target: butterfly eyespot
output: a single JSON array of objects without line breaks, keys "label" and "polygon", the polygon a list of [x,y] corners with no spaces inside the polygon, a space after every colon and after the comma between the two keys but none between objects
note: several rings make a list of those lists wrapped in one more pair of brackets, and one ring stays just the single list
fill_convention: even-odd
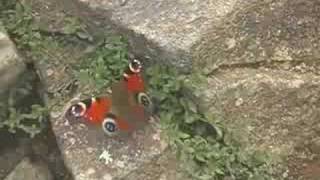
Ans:
[{"label": "butterfly eyespot", "polygon": [[152,105],[152,103],[150,97],[145,93],[141,92],[139,93],[138,93],[137,97],[138,103],[142,105],[146,108],[150,108]]},{"label": "butterfly eyespot", "polygon": [[81,103],[76,104],[71,107],[71,113],[73,116],[79,118],[77,117],[81,117],[84,116],[86,109],[86,105],[84,103],[80,102]]},{"label": "butterfly eyespot", "polygon": [[117,131],[117,126],[115,121],[113,117],[109,116],[107,116],[103,121],[102,126],[103,130],[106,134],[112,136],[110,135],[114,135]]},{"label": "butterfly eyespot", "polygon": [[129,67],[130,71],[132,71],[134,73],[139,73],[140,72],[142,68],[142,64],[139,60],[135,59],[133,60],[129,63]]}]

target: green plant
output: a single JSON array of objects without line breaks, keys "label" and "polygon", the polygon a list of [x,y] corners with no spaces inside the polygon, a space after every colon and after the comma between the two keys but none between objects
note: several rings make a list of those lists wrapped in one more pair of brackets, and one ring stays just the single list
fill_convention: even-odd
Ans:
[{"label": "green plant", "polygon": [[[5,128],[12,133],[16,133],[17,130],[21,130],[27,133],[32,137],[36,135],[41,132],[44,123],[45,123],[48,116],[48,112],[47,108],[42,105],[35,103],[40,100],[34,96],[33,92],[33,88],[30,84],[32,83],[31,79],[25,78],[23,83],[19,84],[19,86],[10,89],[8,93],[7,98],[2,100],[0,116],[1,117],[0,122],[0,128]],[[30,75],[25,77],[29,77],[32,75],[28,74]]]},{"label": "green plant", "polygon": [[1,94],[2,101],[1,99],[2,106],[0,114],[0,128],[5,128],[14,134],[17,130],[21,130],[27,133],[32,137],[39,133],[45,125],[48,115],[48,111],[46,107],[44,107],[42,101],[39,96],[38,92],[35,90],[37,82],[36,73],[30,71],[26,71],[20,75],[19,80],[15,85],[10,88],[6,93]]},{"label": "green plant", "polygon": [[32,104],[31,111],[27,113],[23,113],[13,107],[9,107],[9,115],[5,121],[0,121],[0,128],[5,127],[11,132],[14,133],[18,130],[22,130],[30,135],[30,137],[34,137],[36,135],[41,132],[42,129],[41,124],[42,123],[46,120],[48,114],[48,110],[44,107],[40,105],[36,104]]},{"label": "green plant", "polygon": [[[223,179],[224,177],[228,177],[232,179],[246,180],[251,179],[271,179],[270,157],[267,154],[253,150],[248,151],[231,135],[232,131],[225,127],[211,114],[201,112],[192,98],[184,91],[192,86],[193,81],[186,83],[186,79],[190,79],[194,78],[179,75],[174,69],[161,65],[148,68],[148,73],[150,90],[150,94],[158,98],[159,102],[160,119],[169,136],[171,145],[176,148],[179,158],[182,162],[183,167],[192,179],[207,180]],[[213,126],[210,133],[198,133],[197,126],[201,124],[197,122],[202,122],[207,126]],[[221,137],[222,131],[224,132],[224,138]]]},{"label": "green plant", "polygon": [[[183,168],[189,175],[192,179],[207,180],[222,179],[226,177],[233,179],[245,180],[252,179],[272,179],[271,175],[271,162],[270,158],[266,153],[253,150],[247,151],[244,146],[237,141],[232,134],[234,133],[223,125],[209,113],[202,113],[193,98],[189,97],[185,90],[197,85],[195,82],[201,82],[201,76],[197,75],[186,76],[180,75],[174,69],[164,65],[155,65],[147,69],[147,79],[149,92],[152,96],[157,98],[159,107],[159,113],[162,128],[167,132],[171,146],[176,149]],[[77,78],[85,84],[90,84],[90,86],[100,91],[108,87],[113,82],[119,79],[124,68],[127,64],[126,45],[123,41],[109,41],[106,46],[102,46],[90,56],[89,60],[84,60],[78,68]],[[214,128],[208,128],[212,132],[206,132],[197,127],[204,124]],[[225,135],[222,138],[222,130]]]},{"label": "green plant", "polygon": [[86,30],[86,26],[82,24],[79,19],[71,16],[66,16],[63,20],[65,25],[60,32],[50,32],[46,30],[40,28],[39,24],[35,20],[34,14],[31,7],[26,3],[22,1],[16,0],[10,1],[1,1],[0,12],[0,19],[5,27],[11,38],[15,43],[18,49],[25,53],[24,55],[33,61],[43,61],[49,59],[51,55],[47,52],[49,48],[53,49],[57,49],[64,45],[65,41],[69,39],[76,37],[87,40],[92,40],[90,36]]},{"label": "green plant", "polygon": [[114,81],[119,80],[122,74],[123,69],[127,66],[128,59],[127,50],[127,45],[124,39],[120,37],[112,37],[107,39],[91,54],[90,54],[88,58],[83,59],[79,65],[76,69],[75,74],[77,78],[82,86],[87,86],[94,87],[94,93],[99,93],[103,90],[107,89]]},{"label": "green plant", "polygon": [[77,18],[72,16],[66,16],[68,17],[64,18],[64,24],[65,24],[63,28],[61,33],[66,34],[64,35],[69,35],[74,36],[74,35],[80,38],[81,39],[85,39],[91,41],[92,41],[92,38],[88,32],[87,33],[86,26],[82,23],[81,23],[80,19]]},{"label": "green plant", "polygon": [[[270,159],[268,155],[264,153],[252,150],[248,151],[235,139],[231,131],[217,120],[211,113],[202,113],[195,100],[186,92],[203,80],[200,75],[194,74],[190,76],[179,75],[174,69],[164,65],[156,65],[147,69],[147,82],[149,93],[158,100],[159,110],[159,114],[162,128],[167,132],[171,146],[177,150],[179,158],[183,167],[192,179],[207,180],[222,179],[226,177],[243,180],[252,179],[272,179],[270,173]],[[81,62],[76,72],[76,76],[84,86],[88,84],[99,92],[109,86],[114,81],[119,79],[124,68],[127,64],[126,43],[120,39],[107,41],[100,47],[87,59]],[[198,128],[198,126],[212,126],[208,129],[212,131],[207,133],[205,128]],[[222,138],[222,132],[225,134]]]},{"label": "green plant", "polygon": [[[5,94],[1,94],[2,97],[0,117],[0,128],[5,128],[14,134],[17,130],[21,130],[27,133],[32,137],[39,133],[42,129],[42,126],[48,114],[47,108],[40,104],[41,100],[37,97],[35,97],[33,84],[35,80],[35,73],[27,73],[25,72],[19,77],[20,81]],[[14,0],[10,1],[0,1],[0,19],[3,23],[4,29],[9,33],[11,38],[16,42],[18,48],[22,48],[33,52],[32,54],[35,58],[41,54],[36,50],[42,45],[43,39],[36,24],[33,23],[33,18],[31,14],[31,9],[27,6],[22,5],[19,1]]]},{"label": "green plant", "polygon": [[[47,52],[47,49],[59,49],[62,43],[58,40],[60,39],[47,35],[49,34],[43,35],[41,30],[35,22],[31,7],[18,0],[0,1],[0,19],[3,23],[4,28],[8,33],[20,51],[23,52],[27,60],[32,61],[44,61],[50,58],[51,54]],[[21,78],[22,85],[18,85],[14,88],[11,88],[8,94],[8,98],[3,100],[1,104],[0,121],[0,128],[5,128],[14,134],[17,130],[21,130],[27,133],[32,137],[39,133],[43,129],[43,125],[45,125],[45,121],[48,117],[48,108],[43,106],[39,97],[34,96],[35,87],[31,87],[31,85],[34,81],[34,73],[23,74]],[[63,30],[66,35],[71,35],[77,33],[81,30],[83,30],[83,26],[80,25],[79,21],[71,17],[65,19],[68,25]]]},{"label": "green plant", "polygon": [[[201,80],[201,76],[197,76],[193,74],[190,76],[184,76],[179,74],[172,68],[162,65],[150,67],[147,72],[147,78],[150,94],[158,99],[159,113],[162,128],[166,130],[171,146],[176,149],[183,168],[192,179],[206,180],[225,179],[223,178],[244,180],[251,179],[273,179],[270,175],[271,171],[271,162],[267,154],[247,148],[235,139],[234,131],[222,124],[211,113],[203,113],[194,99],[185,91],[197,85],[193,82]],[[94,52],[84,59],[81,60],[75,68],[74,74],[76,79],[80,81],[80,86],[90,86],[97,94],[111,85],[111,83],[120,78],[123,70],[127,64],[127,44],[122,37],[111,37],[106,39]],[[46,59],[47,55],[42,52],[43,47],[50,47],[60,46],[55,42],[53,37],[42,36],[38,26],[34,23],[30,8],[13,0],[11,1],[0,1],[0,17],[9,32],[20,48],[28,51],[34,59]],[[0,126],[6,126],[13,131],[18,127],[32,134],[37,132],[37,124],[26,122],[31,119],[35,119],[40,122],[48,111],[44,108],[37,105],[32,106],[32,110],[28,112],[23,112],[10,105],[9,110],[10,114],[8,120],[0,124]],[[83,26],[76,20],[72,18],[67,18],[68,25],[64,28],[64,33],[69,35],[75,34],[81,36],[78,32],[83,30]],[[202,126],[207,128],[197,128]],[[186,80],[191,79],[191,82]]]},{"label": "green plant", "polygon": [[8,9],[3,10],[1,14],[0,13],[1,20],[10,35],[19,47],[31,50],[37,46],[41,43],[41,35],[38,30],[40,28],[36,25],[38,24],[33,23],[33,18],[31,10],[31,8],[22,4],[18,1],[14,0],[4,6],[4,7]]}]

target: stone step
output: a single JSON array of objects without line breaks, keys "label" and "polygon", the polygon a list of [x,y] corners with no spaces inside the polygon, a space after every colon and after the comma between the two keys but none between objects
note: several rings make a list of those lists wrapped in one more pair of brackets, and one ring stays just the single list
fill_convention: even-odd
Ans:
[{"label": "stone step", "polygon": [[142,131],[135,132],[132,136],[126,137],[109,137],[105,134],[100,126],[92,126],[79,122],[74,124],[65,118],[64,114],[71,104],[66,104],[65,109],[58,113],[58,117],[52,117],[52,123],[53,130],[56,136],[57,142],[62,152],[66,166],[69,168],[75,180],[98,180],[103,179],[107,180],[124,178],[128,174],[151,162],[162,154],[162,152],[166,149],[167,145],[165,141],[161,139],[161,131],[156,126],[152,125],[148,126]]},{"label": "stone step", "polygon": [[81,18],[88,20],[88,24],[95,26],[95,31],[98,27],[104,29],[115,29],[118,33],[122,34],[128,38],[131,50],[137,57],[143,58],[151,60],[162,61],[172,64],[184,71],[190,70],[193,62],[192,56],[192,47],[199,41],[203,34],[215,24],[219,24],[224,17],[234,9],[236,5],[241,0],[220,0],[216,1],[204,0],[172,1],[168,0],[154,1],[134,0],[113,0],[109,1],[85,0],[76,0],[66,6],[71,10],[76,9],[74,12]]}]

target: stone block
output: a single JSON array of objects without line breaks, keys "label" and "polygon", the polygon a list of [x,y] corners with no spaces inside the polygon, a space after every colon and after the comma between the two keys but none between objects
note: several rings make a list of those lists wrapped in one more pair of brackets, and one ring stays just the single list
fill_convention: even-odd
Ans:
[{"label": "stone block", "polygon": [[[120,179],[126,177],[126,175],[140,168],[144,165],[152,162],[158,158],[167,147],[167,143],[161,137],[161,131],[152,123],[147,126],[142,130],[135,132],[131,136],[125,137],[121,136],[117,137],[110,137],[105,134],[100,126],[89,125],[82,122],[70,122],[64,115],[65,110],[61,110],[61,112],[52,113],[52,127],[56,136],[57,142],[67,167],[73,175],[75,180],[102,180]],[[66,109],[72,104],[68,104],[64,107]]]}]

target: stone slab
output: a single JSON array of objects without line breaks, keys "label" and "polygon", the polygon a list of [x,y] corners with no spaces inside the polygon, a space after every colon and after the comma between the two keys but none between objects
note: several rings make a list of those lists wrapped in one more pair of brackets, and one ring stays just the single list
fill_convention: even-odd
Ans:
[{"label": "stone slab", "polygon": [[0,23],[0,96],[8,90],[10,86],[14,85],[17,81],[18,80],[18,76],[25,70],[25,66],[23,61],[19,56],[17,52],[16,48],[14,44],[10,39],[1,22]]},{"label": "stone slab", "polygon": [[[283,160],[285,168],[291,168],[286,172],[290,175],[297,175],[301,179],[301,171],[309,166],[310,161],[318,162],[319,155],[319,132],[320,124],[319,120],[320,114],[320,77],[311,73],[298,73],[291,70],[288,71],[279,69],[257,68],[259,69],[247,68],[232,68],[221,71],[214,76],[208,79],[208,85],[211,89],[199,89],[203,98],[209,107],[209,111],[214,112],[218,115],[233,133],[238,135],[239,141],[247,144],[249,149],[252,148],[266,151],[278,158]],[[305,163],[305,168],[301,166],[301,162]]]},{"label": "stone slab", "polygon": [[27,138],[17,134],[13,134],[3,129],[1,129],[0,134],[0,139],[1,143],[0,148],[0,179],[4,179],[10,172],[11,170],[15,168],[18,163],[27,155],[30,154],[31,150],[30,149],[29,144],[31,140]]},{"label": "stone slab", "polygon": [[152,1],[136,0],[127,0],[123,1],[117,0],[73,0],[74,4],[80,4],[81,9],[75,5],[78,10],[78,14],[81,18],[86,19],[91,23],[103,28],[108,29],[110,25],[119,32],[125,35],[129,41],[131,50],[137,57],[153,60],[162,60],[175,65],[183,70],[187,70],[191,68],[192,63],[191,48],[201,37],[202,33],[206,32],[213,24],[216,24],[231,11],[239,0],[218,0],[214,1],[206,0],[181,0],[177,1],[163,0]]},{"label": "stone slab", "polygon": [[65,109],[58,112],[53,112],[52,117],[52,127],[57,139],[57,143],[62,152],[66,166],[73,175],[75,180],[104,180],[119,179],[124,177],[129,173],[138,169],[145,164],[151,162],[155,159],[160,156],[167,146],[166,142],[161,139],[161,131],[152,123],[142,130],[135,132],[132,136],[124,137],[110,137],[104,134],[100,126],[92,126],[79,122],[70,121],[64,117],[65,110],[72,104],[66,104]]},{"label": "stone slab", "polygon": [[205,32],[199,42],[194,46],[192,51],[196,66],[203,68],[208,72],[213,71],[222,66],[238,65],[242,66],[245,64],[254,66],[260,63],[279,62],[286,62],[297,63],[302,61],[306,62],[319,62],[320,52],[320,29],[319,1],[309,1],[297,0],[293,1],[287,0],[274,1],[270,0],[255,1],[250,1],[244,5],[240,5],[226,17],[222,23],[218,25],[214,25]]},{"label": "stone slab", "polygon": [[44,162],[40,162],[40,161],[36,163],[31,161],[29,158],[24,158],[12,171],[4,180],[49,180],[53,180],[53,177],[47,166]]}]

